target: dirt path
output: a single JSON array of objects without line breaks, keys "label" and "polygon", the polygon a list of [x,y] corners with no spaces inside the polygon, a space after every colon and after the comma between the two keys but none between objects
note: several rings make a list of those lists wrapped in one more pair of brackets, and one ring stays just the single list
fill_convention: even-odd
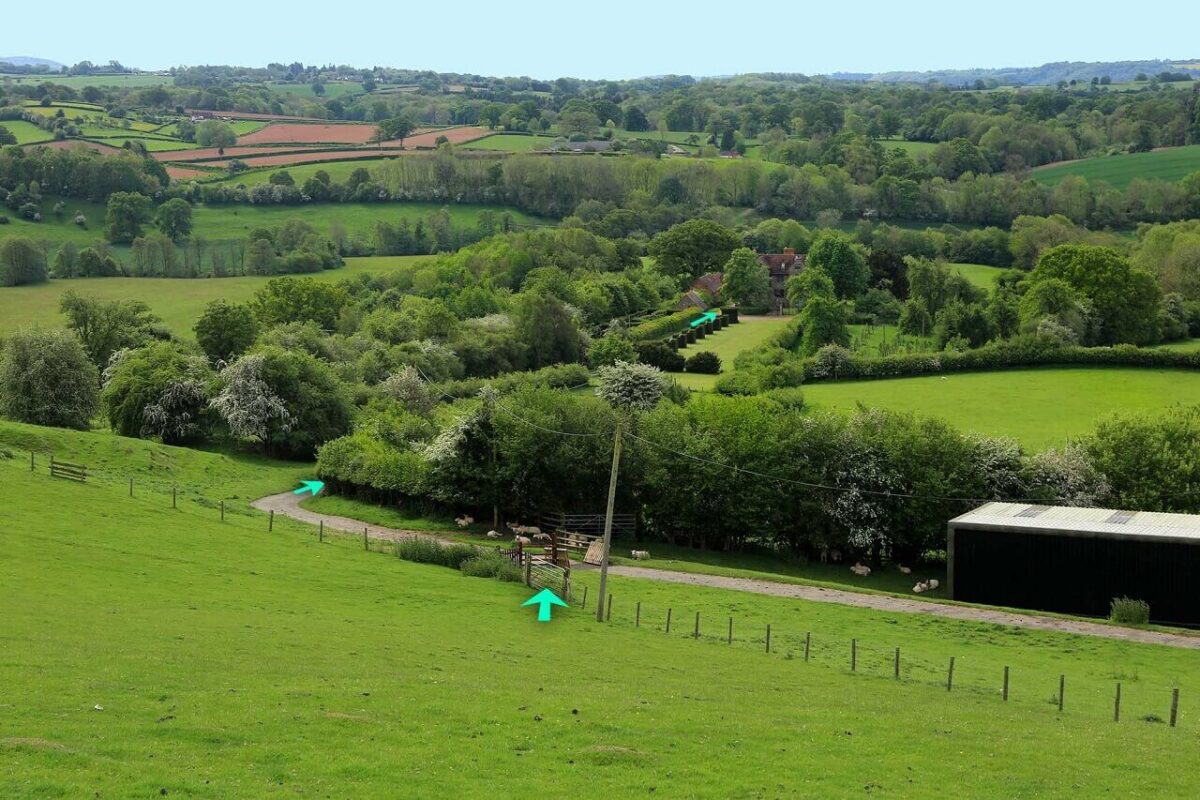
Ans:
[{"label": "dirt path", "polygon": [[[724,589],[817,602],[823,602],[890,612],[931,615],[951,619],[979,622],[1191,649],[1200,649],[1200,636],[1127,628],[1080,620],[1031,615],[967,606],[803,585],[779,583],[761,580],[679,572],[643,567],[612,565],[609,574],[663,582]],[[311,524],[323,521],[326,527],[360,535],[366,526],[369,538],[392,541],[410,538],[423,538],[441,542],[446,541],[430,534],[371,525],[349,518],[316,513],[299,507],[302,496],[284,492],[252,502],[252,506],[264,511],[272,511]],[[573,566],[579,570],[596,570],[593,566],[577,563]]]}]

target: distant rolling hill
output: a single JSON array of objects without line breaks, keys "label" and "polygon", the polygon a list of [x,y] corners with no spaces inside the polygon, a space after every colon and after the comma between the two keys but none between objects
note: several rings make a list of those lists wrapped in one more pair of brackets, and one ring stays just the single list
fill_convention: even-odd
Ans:
[{"label": "distant rolling hill", "polygon": [[1159,60],[1108,62],[1056,62],[1034,67],[921,71],[895,71],[878,73],[866,76],[860,73],[836,73],[830,77],[846,80],[858,80],[891,83],[925,83],[933,81],[951,86],[959,86],[981,80],[1005,86],[1026,85],[1056,85],[1060,80],[1090,82],[1093,77],[1108,77],[1115,83],[1132,82],[1140,72],[1150,77],[1166,72],[1191,74],[1195,79],[1200,79],[1200,63],[1195,59],[1181,60]]},{"label": "distant rolling hill", "polygon": [[0,64],[9,64],[19,67],[44,67],[51,71],[61,71],[67,66],[52,60],[34,57],[20,56],[0,56]]}]

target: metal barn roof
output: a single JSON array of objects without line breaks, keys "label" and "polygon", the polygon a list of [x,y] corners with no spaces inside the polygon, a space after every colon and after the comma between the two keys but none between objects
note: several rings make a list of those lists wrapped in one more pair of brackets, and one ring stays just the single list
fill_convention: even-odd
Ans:
[{"label": "metal barn roof", "polygon": [[1059,534],[1113,538],[1143,538],[1170,541],[1186,541],[1200,544],[1200,515],[1079,507],[1033,505],[1020,503],[990,502],[950,521],[949,525],[957,529],[973,529],[1019,531],[1034,534]]}]

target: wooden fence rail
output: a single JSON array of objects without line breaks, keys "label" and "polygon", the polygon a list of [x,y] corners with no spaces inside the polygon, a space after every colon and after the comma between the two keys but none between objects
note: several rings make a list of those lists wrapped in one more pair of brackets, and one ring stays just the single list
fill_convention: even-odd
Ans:
[{"label": "wooden fence rail", "polygon": [[65,462],[57,461],[51,455],[49,467],[50,475],[53,477],[74,480],[80,482],[86,482],[87,478],[87,466],[75,464]]}]

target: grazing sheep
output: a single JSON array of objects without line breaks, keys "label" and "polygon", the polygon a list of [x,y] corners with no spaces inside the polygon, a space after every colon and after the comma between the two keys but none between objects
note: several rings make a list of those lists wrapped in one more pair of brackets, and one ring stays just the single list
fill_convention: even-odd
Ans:
[{"label": "grazing sheep", "polygon": [[940,585],[938,579],[929,579],[927,583],[929,589],[937,589]]},{"label": "grazing sheep", "polygon": [[650,552],[643,550],[631,550],[631,557],[635,560],[648,560],[650,557]]},{"label": "grazing sheep", "polygon": [[927,582],[919,582],[913,586],[912,592],[920,594],[926,592],[928,588]]},{"label": "grazing sheep", "polygon": [[522,546],[529,546],[532,544],[532,540],[527,537],[519,535],[515,537],[514,543],[518,544]]},{"label": "grazing sheep", "polygon": [[538,532],[533,534],[532,535],[531,539],[538,541],[551,541],[551,536],[546,533]]},{"label": "grazing sheep", "polygon": [[502,537],[502,534],[494,530],[489,530],[486,535],[488,539],[498,539]]},{"label": "grazing sheep", "polygon": [[461,528],[465,528],[474,523],[474,517],[467,515],[455,518],[456,525]]},{"label": "grazing sheep", "polygon": [[850,567],[850,571],[861,577],[865,577],[870,575],[871,571],[870,567],[865,566],[860,563],[856,563],[854,566]]},{"label": "grazing sheep", "polygon": [[906,575],[911,573],[912,569],[901,564],[898,568],[901,573]]}]

